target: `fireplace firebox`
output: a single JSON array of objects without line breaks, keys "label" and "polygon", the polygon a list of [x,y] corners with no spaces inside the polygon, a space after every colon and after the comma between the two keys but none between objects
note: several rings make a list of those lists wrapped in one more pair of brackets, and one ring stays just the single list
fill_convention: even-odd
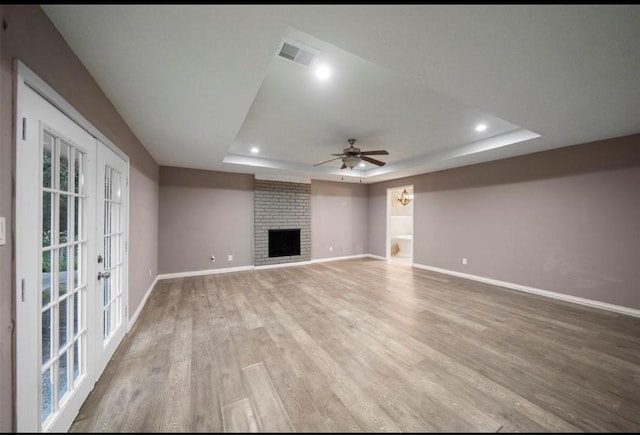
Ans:
[{"label": "fireplace firebox", "polygon": [[270,229],[268,232],[268,257],[294,256],[301,254],[300,241],[300,229]]}]

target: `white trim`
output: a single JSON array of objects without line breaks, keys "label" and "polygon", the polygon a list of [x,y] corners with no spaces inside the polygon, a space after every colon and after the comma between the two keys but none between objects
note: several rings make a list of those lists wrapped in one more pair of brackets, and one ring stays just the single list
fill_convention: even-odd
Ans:
[{"label": "white trim", "polygon": [[312,264],[312,261],[301,261],[299,262],[294,262],[277,264],[265,265],[255,266],[253,267],[257,270],[266,269],[279,268],[281,267],[296,266],[308,265]]},{"label": "white trim", "polygon": [[[130,258],[129,254],[130,248],[130,216],[131,212],[130,205],[131,190],[130,181],[130,163],[127,157],[126,164],[126,178],[125,182],[126,202],[125,201],[126,210],[124,222],[125,228],[124,240],[126,249],[123,255],[124,265],[124,287],[123,292],[125,312],[128,316],[130,307],[129,304],[130,287],[129,282],[129,275]],[[127,327],[127,332],[129,331],[133,323],[130,322]],[[137,317],[139,309],[138,307],[135,316]],[[146,301],[146,294],[142,302]]]},{"label": "white trim", "polygon": [[[15,125],[14,132],[15,172],[14,221],[15,239],[13,240],[15,276],[15,343],[15,423],[14,429],[18,432],[34,432],[41,431],[40,414],[34,410],[34,400],[40,400],[32,395],[39,389],[33,373],[40,373],[39,354],[33,354],[32,338],[28,327],[22,328],[22,323],[40,326],[39,315],[31,310],[29,306],[23,302],[22,293],[22,285],[27,276],[37,276],[37,267],[33,268],[22,258],[27,258],[30,252],[30,244],[29,239],[35,237],[32,230],[26,226],[26,220],[33,216],[32,189],[27,183],[39,183],[39,179],[22,177],[23,168],[30,168],[29,164],[30,154],[24,144],[23,119],[26,115],[24,102],[27,94],[21,73],[14,64],[16,73],[14,77],[15,101]],[[21,358],[25,359],[24,363]]]},{"label": "white trim", "polygon": [[366,254],[366,256],[375,259],[385,261],[387,261],[387,258],[385,257],[373,254]]},{"label": "white trim", "polygon": [[155,286],[159,279],[159,276],[156,277],[146,292],[143,298],[135,312],[128,321],[127,332],[131,330],[146,303],[149,296],[155,287]]},{"label": "white trim", "polygon": [[326,262],[342,260],[356,259],[366,257],[370,254],[359,254],[357,255],[346,256],[336,257],[331,257],[316,259],[312,259],[311,262],[312,264]]},{"label": "white trim", "polygon": [[386,212],[385,219],[385,254],[384,259],[389,260],[391,256],[390,253],[391,248],[390,235],[390,231],[391,199],[391,192],[394,187],[390,187],[392,188],[387,188],[386,193],[386,199],[385,208]]},{"label": "white trim", "polygon": [[164,280],[169,279],[186,277],[199,276],[213,274],[225,273],[252,270],[254,269],[254,266],[242,266],[238,267],[226,268],[203,270],[182,272],[162,274],[157,275],[157,280]]},{"label": "white trim", "polygon": [[530,293],[555,299],[601,309],[624,314],[640,318],[640,310],[598,301],[536,288],[518,284],[483,277],[419,264],[413,262],[412,266],[418,268],[450,275],[485,283],[523,292]]},{"label": "white trim", "polygon": [[15,66],[20,83],[21,82],[28,86],[85,130],[92,136],[106,145],[129,164],[129,157],[121,149],[105,136],[83,116],[57,92],[43,80],[39,77],[21,61],[16,59]]}]

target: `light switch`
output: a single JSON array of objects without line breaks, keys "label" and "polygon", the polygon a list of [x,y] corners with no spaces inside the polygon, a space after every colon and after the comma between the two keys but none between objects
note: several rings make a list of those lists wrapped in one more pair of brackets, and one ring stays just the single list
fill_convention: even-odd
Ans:
[{"label": "light switch", "polygon": [[6,221],[5,217],[0,217],[0,245],[5,245],[6,243],[6,235],[5,237],[6,231]]}]

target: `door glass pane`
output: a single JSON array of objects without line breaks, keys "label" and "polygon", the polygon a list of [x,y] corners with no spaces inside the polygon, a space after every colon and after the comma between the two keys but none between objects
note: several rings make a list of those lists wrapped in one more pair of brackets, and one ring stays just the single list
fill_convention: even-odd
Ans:
[{"label": "door glass pane", "polygon": [[105,234],[111,234],[112,232],[112,227],[111,206],[111,202],[107,202],[106,204],[105,202]]},{"label": "door glass pane", "polygon": [[53,166],[54,146],[54,139],[46,130],[43,134],[43,150],[42,173],[43,187],[48,188],[53,188],[53,176],[54,170]]},{"label": "door glass pane", "polygon": [[103,279],[103,306],[105,306],[106,307],[109,302],[111,296],[110,293],[110,277],[106,277],[104,278]]},{"label": "door glass pane", "polygon": [[61,348],[68,343],[68,327],[69,317],[68,308],[68,304],[69,298],[62,300],[59,304],[59,338],[58,347]]},{"label": "door glass pane", "polygon": [[73,187],[72,192],[77,194],[79,191],[80,164],[79,160],[81,157],[81,153],[74,148],[72,148],[73,176]]},{"label": "door glass pane", "polygon": [[105,200],[107,200],[111,199],[111,172],[108,166],[105,171],[104,196]]},{"label": "door glass pane", "polygon": [[60,156],[59,177],[60,181],[59,188],[62,191],[69,191],[70,189],[69,177],[70,173],[70,152],[69,147],[65,142],[60,142]]},{"label": "door glass pane", "polygon": [[108,338],[110,333],[110,308],[108,307],[104,310],[103,321],[104,331],[103,338]]},{"label": "door glass pane", "polygon": [[75,183],[75,193],[80,194],[84,194],[84,153],[76,149],[76,156],[74,164],[75,166],[75,172],[74,174],[76,182]]},{"label": "door glass pane", "polygon": [[58,294],[63,295],[67,293],[69,284],[68,281],[67,264],[68,254],[68,248],[66,247],[58,250],[59,254],[58,259],[59,264],[58,283]]},{"label": "door glass pane", "polygon": [[77,289],[79,285],[80,263],[79,255],[81,251],[80,249],[80,245],[77,244],[73,246],[73,253],[74,251],[73,260],[73,289]]},{"label": "door glass pane", "polygon": [[77,291],[73,296],[73,320],[73,335],[74,337],[78,335],[79,316],[80,292],[80,291]]},{"label": "door glass pane", "polygon": [[82,227],[80,224],[80,220],[81,212],[80,207],[81,199],[78,197],[74,197],[74,216],[73,221],[74,237],[73,241],[77,241],[80,240]]},{"label": "door glass pane", "polygon": [[75,381],[78,377],[80,373],[80,363],[79,346],[80,338],[78,338],[74,343],[74,353],[73,378]]},{"label": "door glass pane", "polygon": [[69,224],[69,203],[67,195],[60,195],[59,208],[59,243],[62,244],[68,242]]},{"label": "door glass pane", "polygon": [[111,267],[111,258],[109,252],[110,254],[110,237],[104,237],[104,269],[107,270]]},{"label": "door glass pane", "polygon": [[112,169],[112,185],[113,183],[112,190],[112,196],[111,198],[115,201],[119,201],[121,196],[121,174],[114,169]]},{"label": "door glass pane", "polygon": [[52,322],[51,309],[46,309],[42,314],[42,328],[41,326],[42,334],[42,363],[44,364],[51,359],[51,332],[53,327]]},{"label": "door glass pane", "polygon": [[53,204],[52,202],[53,194],[49,192],[43,192],[42,196],[43,200],[42,205],[42,246],[45,247],[51,246],[52,241],[53,223]]},{"label": "door glass pane", "polygon": [[114,202],[112,205],[111,215],[112,223],[112,232],[115,233],[119,232],[121,230],[120,225],[120,204]]},{"label": "door glass pane", "polygon": [[114,266],[116,266],[120,264],[121,260],[121,255],[120,244],[121,236],[119,235],[114,235],[113,237],[112,235],[113,256],[113,260]]},{"label": "door glass pane", "polygon": [[79,286],[83,286],[86,285],[86,243],[81,243],[83,244],[78,245],[78,254],[77,258],[78,264]]},{"label": "door glass pane", "polygon": [[65,351],[60,357],[58,364],[58,402],[62,399],[68,390],[68,382],[69,352]]},{"label": "door glass pane", "polygon": [[45,306],[50,303],[51,299],[51,268],[52,252],[50,250],[42,252],[42,256],[42,306]]},{"label": "door glass pane", "polygon": [[51,415],[52,409],[52,400],[53,402],[52,393],[53,390],[51,380],[51,369],[49,368],[42,373],[42,407],[41,405],[42,413],[42,423]]}]

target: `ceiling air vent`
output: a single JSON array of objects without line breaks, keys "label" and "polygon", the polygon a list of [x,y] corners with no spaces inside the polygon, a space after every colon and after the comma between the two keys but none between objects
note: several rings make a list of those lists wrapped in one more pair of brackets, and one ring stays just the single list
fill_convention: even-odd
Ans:
[{"label": "ceiling air vent", "polygon": [[306,49],[288,42],[284,42],[278,55],[282,57],[300,64],[307,66],[311,65],[316,56],[316,54]]}]

